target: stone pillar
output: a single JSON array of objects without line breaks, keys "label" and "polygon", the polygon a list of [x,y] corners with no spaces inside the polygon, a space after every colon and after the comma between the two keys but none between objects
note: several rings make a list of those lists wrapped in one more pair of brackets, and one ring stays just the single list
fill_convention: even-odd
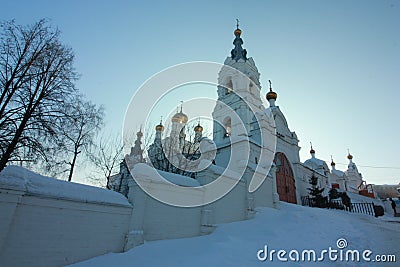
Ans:
[{"label": "stone pillar", "polygon": [[270,170],[270,173],[272,177],[272,182],[273,188],[272,186],[273,194],[273,207],[277,209],[279,209],[279,194],[277,192],[276,175],[276,165],[273,163]]},{"label": "stone pillar", "polygon": [[205,205],[201,210],[201,220],[200,231],[201,235],[206,235],[212,233],[213,231],[216,227],[212,222],[213,221],[212,219],[213,211],[211,206],[209,205]]},{"label": "stone pillar", "polygon": [[133,212],[131,218],[129,231],[126,237],[124,251],[126,251],[136,246],[140,245],[144,243],[144,235],[143,226],[145,222],[145,217],[146,201],[148,196],[144,193],[136,182],[131,178],[128,183],[129,189],[128,197],[128,201],[133,205]]},{"label": "stone pillar", "polygon": [[246,217],[247,219],[251,219],[254,218],[255,214],[255,205],[254,192],[250,193],[248,190],[248,184],[250,183],[247,183],[246,187],[247,197],[246,195],[247,205],[247,210]]}]

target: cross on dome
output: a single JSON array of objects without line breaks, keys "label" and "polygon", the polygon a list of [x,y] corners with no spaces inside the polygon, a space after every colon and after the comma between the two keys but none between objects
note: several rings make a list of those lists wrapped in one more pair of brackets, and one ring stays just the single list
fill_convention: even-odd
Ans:
[{"label": "cross on dome", "polygon": [[353,158],[353,157],[350,153],[348,148],[348,154],[347,158],[350,160],[354,159]]},{"label": "cross on dome", "polygon": [[[274,103],[277,98],[277,93],[272,90],[272,84],[271,80],[268,80],[269,84],[269,91],[266,95],[267,102],[268,100],[270,104],[270,106],[274,106]],[[273,100],[273,101],[269,101],[271,100]]]},{"label": "cross on dome", "polygon": [[156,128],[156,131],[164,131],[164,127],[162,123],[162,115],[160,121],[160,123],[156,126],[155,130]]},{"label": "cross on dome", "polygon": [[313,149],[312,142],[310,142],[311,147],[310,152],[310,154],[313,154],[311,155],[315,154],[315,150]]},{"label": "cross on dome", "polygon": [[331,154],[331,166],[334,167],[336,165],[334,161],[333,162],[333,158]]},{"label": "cross on dome", "polygon": [[172,118],[171,121],[173,122],[182,123],[186,124],[188,121],[188,117],[187,115],[183,113],[183,101],[181,101],[180,111],[175,114]]}]

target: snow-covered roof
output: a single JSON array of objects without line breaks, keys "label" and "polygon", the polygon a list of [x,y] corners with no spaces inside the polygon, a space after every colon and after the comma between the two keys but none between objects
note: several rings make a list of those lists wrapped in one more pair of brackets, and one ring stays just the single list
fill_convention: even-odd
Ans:
[{"label": "snow-covered roof", "polygon": [[325,161],[319,159],[314,157],[312,157],[304,162],[304,165],[310,168],[315,171],[324,175],[324,170],[327,169],[327,165],[326,165]]},{"label": "snow-covered roof", "polygon": [[122,205],[127,206],[131,206],[127,199],[122,195],[116,192],[97,187],[60,180],[40,175],[22,167],[10,165],[6,167],[0,174],[0,188],[24,191],[29,194],[47,196],[62,199],[68,199],[81,201]]},{"label": "snow-covered roof", "polygon": [[339,177],[342,177],[346,174],[344,172],[339,170],[333,169],[331,170],[332,174],[333,174]]},{"label": "snow-covered roof", "polygon": [[321,166],[323,167],[325,162],[322,160],[318,159],[314,157],[313,157],[309,159],[304,162],[305,165],[314,166]]}]

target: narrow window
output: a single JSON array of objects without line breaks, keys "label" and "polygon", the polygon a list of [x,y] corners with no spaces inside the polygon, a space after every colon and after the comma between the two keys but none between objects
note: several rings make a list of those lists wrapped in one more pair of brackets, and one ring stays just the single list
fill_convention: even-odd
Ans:
[{"label": "narrow window", "polygon": [[233,91],[233,87],[232,80],[229,80],[226,86],[227,92],[226,90],[227,94],[228,94],[232,92]]},{"label": "narrow window", "polygon": [[225,132],[224,136],[227,137],[229,137],[231,134],[231,119],[230,117],[226,117],[224,120],[224,124]]}]

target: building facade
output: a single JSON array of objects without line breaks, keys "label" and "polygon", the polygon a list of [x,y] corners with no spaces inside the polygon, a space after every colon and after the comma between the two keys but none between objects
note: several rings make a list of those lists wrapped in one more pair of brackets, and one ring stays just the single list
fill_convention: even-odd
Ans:
[{"label": "building facade", "polygon": [[[309,159],[302,163],[299,154],[299,140],[295,132],[290,129],[284,114],[277,104],[278,93],[274,92],[269,80],[269,91],[266,96],[269,106],[264,106],[260,92],[261,87],[260,74],[253,59],[247,56],[247,51],[242,46],[241,30],[237,28],[234,32],[233,49],[218,74],[218,101],[212,114],[213,119],[212,140],[216,146],[216,154],[209,167],[201,171],[187,171],[187,165],[201,157],[200,147],[202,141],[210,142],[211,140],[202,136],[203,128],[200,124],[193,128],[194,138],[186,139],[188,117],[181,108],[171,119],[171,130],[169,136],[162,138],[165,129],[161,121],[155,128],[155,138],[147,150],[147,157],[143,158],[142,141],[142,132],[138,131],[135,145],[120,165],[120,172],[111,178],[109,187],[125,195],[137,210],[134,225],[136,230],[134,240],[152,240],[162,238],[176,237],[173,219],[167,216],[172,212],[189,219],[186,226],[194,230],[178,236],[181,237],[208,233],[216,223],[243,220],[252,217],[256,206],[279,207],[279,200],[301,205],[301,198],[309,195],[310,179],[313,176],[318,178],[318,187],[325,189],[323,193],[326,197],[331,188],[341,191],[366,197],[374,197],[373,193],[360,174],[349,153],[349,165],[346,171],[337,170],[333,161],[330,169],[325,161],[317,158],[315,150],[311,147]],[[185,186],[199,186],[206,185],[216,180],[228,168],[234,173],[240,173],[240,168],[245,168],[237,185],[228,194],[214,202],[188,210],[177,207],[166,206],[147,196],[134,180],[129,170],[133,168],[146,169],[145,165],[150,165],[168,181]],[[171,222],[170,235],[163,233],[161,237],[154,233],[160,230],[160,216],[154,217],[148,214],[165,214],[165,222]],[[275,146],[273,150],[263,144],[262,131],[271,133]],[[261,166],[260,159],[264,153],[273,153],[273,161],[267,166]],[[248,190],[255,175],[261,177],[263,182],[255,191]],[[152,179],[146,172],[141,173],[148,180]],[[244,153],[232,153],[234,148]],[[205,192],[199,192],[199,198]]]}]

